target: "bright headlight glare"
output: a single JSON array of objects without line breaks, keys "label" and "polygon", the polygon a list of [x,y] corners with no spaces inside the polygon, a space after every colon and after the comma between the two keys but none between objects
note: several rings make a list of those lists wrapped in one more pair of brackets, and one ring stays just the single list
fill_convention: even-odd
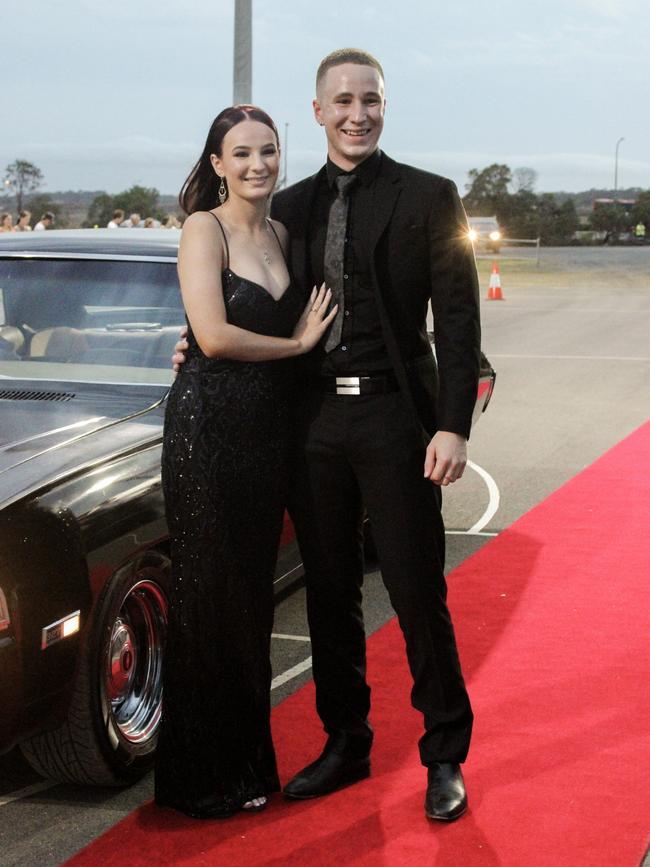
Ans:
[{"label": "bright headlight glare", "polygon": [[500,232],[495,230],[491,232],[489,236],[492,241],[496,241],[500,240],[501,236]]},{"label": "bright headlight glare", "polygon": [[78,610],[43,628],[41,635],[41,649],[45,650],[54,644],[78,632],[80,628],[80,610]]},{"label": "bright headlight glare", "polygon": [[470,240],[470,241],[474,242],[477,239],[478,235],[477,231],[471,228],[468,232],[468,236]]},{"label": "bright headlight glare", "polygon": [[8,606],[5,595],[1,587],[0,590],[0,631],[8,629],[11,623]]},{"label": "bright headlight glare", "polygon": [[64,621],[62,625],[62,630],[64,638],[69,636],[79,631],[80,625],[80,616],[77,612],[76,614]]}]

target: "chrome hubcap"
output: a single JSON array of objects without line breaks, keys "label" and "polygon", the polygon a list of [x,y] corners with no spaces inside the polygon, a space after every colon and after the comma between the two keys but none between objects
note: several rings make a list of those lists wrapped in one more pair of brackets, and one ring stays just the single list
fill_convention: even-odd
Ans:
[{"label": "chrome hubcap", "polygon": [[136,651],[134,634],[129,625],[118,618],[114,624],[109,649],[109,675],[107,685],[107,694],[111,702],[123,700],[129,689],[136,667],[134,663]]},{"label": "chrome hubcap", "polygon": [[136,583],[125,596],[112,629],[103,681],[104,704],[111,741],[116,745],[116,735],[133,744],[143,744],[155,735],[160,720],[162,696],[162,669],[163,649],[167,623],[167,600],[161,588],[155,581],[145,579]]}]

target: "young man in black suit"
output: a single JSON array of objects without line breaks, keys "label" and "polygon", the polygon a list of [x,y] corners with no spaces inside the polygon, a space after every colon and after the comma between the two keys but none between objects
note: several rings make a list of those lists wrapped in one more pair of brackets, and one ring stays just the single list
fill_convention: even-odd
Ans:
[{"label": "young man in black suit", "polygon": [[[372,732],[368,720],[370,690],[365,679],[365,640],[361,603],[363,573],[362,518],[365,506],[372,527],[383,578],[403,631],[413,680],[412,703],[424,714],[425,733],[420,741],[421,762],[429,769],[425,810],[430,819],[453,820],[466,811],[467,799],[460,767],[468,751],[473,716],[460,669],[443,574],[445,541],[440,488],[460,479],[466,464],[466,448],[479,375],[480,335],[477,275],[463,208],[452,181],[393,161],[378,149],[385,113],[384,76],[378,60],[363,51],[343,49],[327,56],[319,66],[314,114],[327,135],[328,162],[318,173],[275,195],[271,212],[290,232],[292,270],[298,285],[309,287],[326,282],[338,291],[339,310],[330,339],[311,354],[303,371],[305,388],[298,419],[297,468],[291,512],[305,566],[308,610],[318,710],[329,738],[322,755],[286,785],[285,796],[309,799],[369,775]],[[425,324],[429,300],[433,308],[437,363],[432,356]]]},{"label": "young man in black suit", "polygon": [[[301,365],[302,394],[296,424],[296,469],[290,508],[304,562],[317,708],[328,737],[323,753],[285,786],[285,796],[298,799],[318,797],[369,775],[372,732],[368,719],[371,694],[365,678],[365,638],[361,603],[363,574],[362,525],[364,507],[372,525],[382,575],[404,634],[413,681],[412,704],[423,713],[425,732],[419,743],[421,760],[428,770],[425,811],[429,818],[452,821],[468,808],[460,765],[468,752],[473,716],[459,664],[443,574],[445,542],[440,489],[461,477],[466,464],[466,446],[478,384],[480,345],[478,286],[473,252],[467,238],[467,220],[453,182],[392,160],[378,149],[385,113],[384,74],[376,58],[358,49],[342,49],[327,56],[319,66],[314,112],[328,139],[328,163],[316,174],[275,195],[271,213],[289,230],[292,268],[296,284],[308,288],[326,282],[334,291],[340,310],[323,343]],[[437,363],[432,354],[425,326],[429,301],[434,315]]]}]

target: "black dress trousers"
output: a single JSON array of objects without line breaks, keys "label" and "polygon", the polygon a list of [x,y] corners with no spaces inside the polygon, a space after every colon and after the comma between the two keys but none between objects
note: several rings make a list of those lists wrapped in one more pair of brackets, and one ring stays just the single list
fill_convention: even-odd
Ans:
[{"label": "black dress trousers", "polygon": [[420,741],[420,755],[424,766],[439,761],[462,762],[468,752],[473,716],[460,668],[454,632],[446,602],[446,583],[443,570],[445,541],[440,489],[422,477],[426,444],[413,425],[412,418],[400,392],[360,396],[342,396],[311,391],[298,413],[295,473],[290,507],[305,567],[308,611],[318,712],[326,732],[362,756],[369,751],[373,734],[367,719],[370,707],[370,691],[366,681],[365,637],[361,604],[363,575],[363,542],[362,519],[365,506],[371,523],[383,579],[405,638],[409,665],[413,679],[412,703],[424,716],[425,733]]}]

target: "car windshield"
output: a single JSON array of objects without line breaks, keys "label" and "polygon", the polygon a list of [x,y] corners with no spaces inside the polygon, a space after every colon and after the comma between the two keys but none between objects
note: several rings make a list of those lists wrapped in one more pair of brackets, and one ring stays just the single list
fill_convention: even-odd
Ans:
[{"label": "car windshield", "polygon": [[470,227],[478,231],[482,231],[486,232],[498,229],[498,224],[495,218],[488,217],[486,218],[481,218],[469,217],[468,220]]},{"label": "car windshield", "polygon": [[167,385],[172,381],[171,356],[181,326],[185,321],[174,261],[162,262],[69,259],[31,259],[17,258],[0,259],[0,378]]}]

